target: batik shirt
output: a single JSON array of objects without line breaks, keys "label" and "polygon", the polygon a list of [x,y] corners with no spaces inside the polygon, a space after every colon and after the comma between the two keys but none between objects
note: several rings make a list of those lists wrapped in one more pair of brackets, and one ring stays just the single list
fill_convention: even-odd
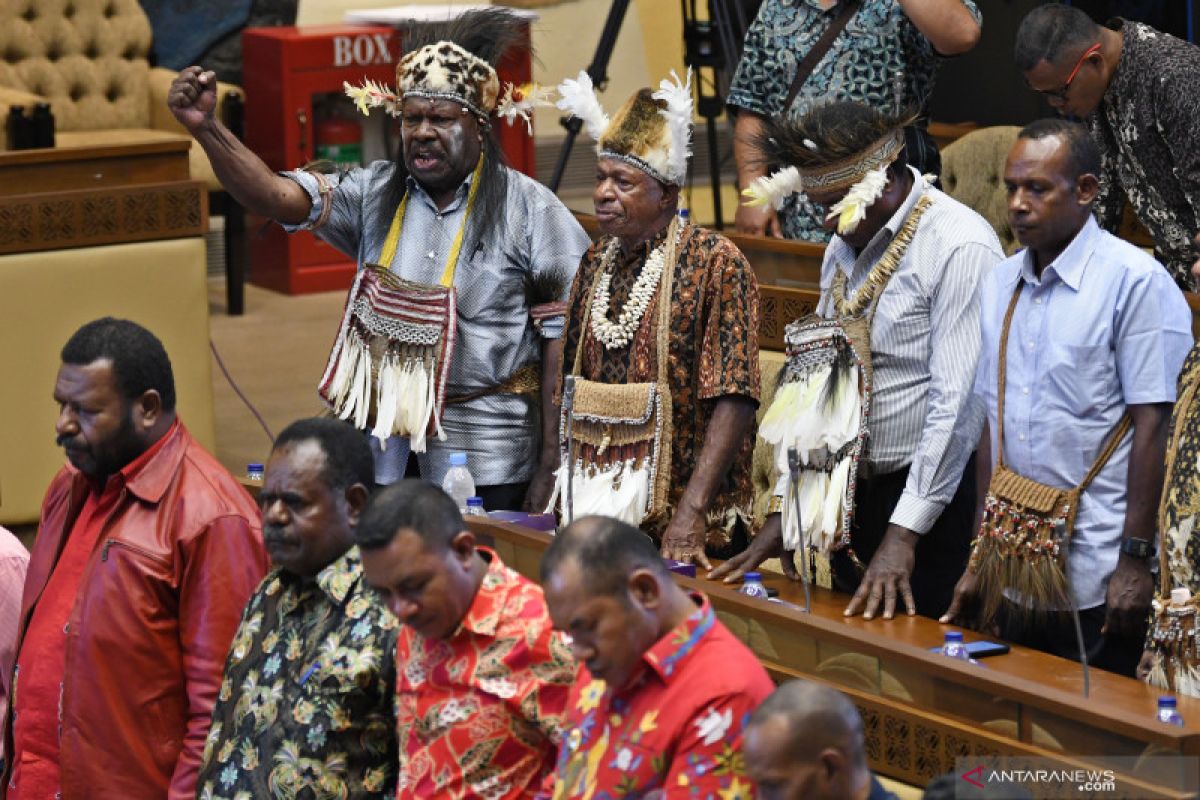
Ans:
[{"label": "batik shirt", "polygon": [[1161,528],[1159,545],[1167,566],[1166,592],[1162,592],[1162,585],[1156,586],[1156,598],[1165,605],[1170,601],[1170,588],[1188,588],[1192,597],[1200,597],[1200,466],[1200,367],[1200,345],[1196,345],[1188,355],[1179,376],[1177,401],[1173,410],[1168,440],[1170,444],[1160,511]]},{"label": "batik shirt", "polygon": [[[724,235],[689,225],[681,234],[672,286],[667,379],[672,402],[671,475],[667,514],[660,517],[664,525],[680,501],[698,461],[716,401],[724,395],[737,395],[757,401],[760,393],[758,353],[759,297],[756,276],[741,252]],[[586,329],[580,375],[585,379],[612,384],[657,381],[658,375],[657,335],[659,326],[658,293],[649,305],[630,345],[607,350],[584,325],[584,309],[612,238],[602,237],[585,255],[571,290],[563,362],[564,374],[571,374],[580,340]],[[709,523],[708,546],[716,552],[729,543],[734,521],[749,519],[753,496],[751,466],[756,427],[752,426],[744,437],[708,511]],[[618,255],[610,287],[611,318],[627,305],[633,287],[650,253],[665,241],[666,229],[632,252]]]},{"label": "batik shirt", "polygon": [[[783,108],[800,62],[821,37],[837,13],[837,5],[825,11],[817,0],[765,0],[746,34],[743,53],[728,94],[728,104],[770,118],[800,119],[818,104],[841,100],[857,101],[891,115],[907,109],[924,110],[933,91],[936,73],[942,60],[926,37],[919,31],[896,0],[865,0],[797,93],[791,107]],[[830,237],[816,212],[801,195],[792,195],[778,213],[785,237],[825,243]],[[972,0],[961,0],[978,22],[983,18]],[[910,164],[928,164],[936,155],[922,160],[909,153]]]},{"label": "batik shirt", "polygon": [[568,723],[553,779],[547,782],[541,797],[555,800],[637,798],[694,798],[698,800],[752,800],[755,791],[745,772],[742,751],[742,734],[750,715],[775,687],[754,654],[719,622],[706,597],[694,593],[697,610],[648,649],[626,687],[614,690],[582,668],[568,705]]},{"label": "batik shirt", "polygon": [[311,797],[317,800],[391,796],[394,791],[398,759],[393,697],[396,674],[394,657],[398,623],[364,580],[356,546],[319,573],[315,580],[304,580],[278,569],[268,574],[248,604],[229,654],[198,779],[198,799],[260,800]]},{"label": "batik shirt", "polygon": [[476,798],[496,799],[530,797],[552,768],[559,741],[563,712],[577,669],[561,634],[554,632],[540,587],[505,566],[495,552],[483,547],[478,551],[490,563],[481,585],[458,630],[447,640],[430,640],[404,627],[398,640],[398,660],[404,665],[398,678],[397,719],[402,757],[398,797],[437,800]]},{"label": "batik shirt", "polygon": [[1115,233],[1119,227],[1126,196],[1155,242],[1157,254],[1179,286],[1188,292],[1194,288],[1189,270],[1195,256],[1191,242],[1200,229],[1200,129],[1195,122],[1200,118],[1200,48],[1143,24],[1116,19],[1108,24],[1121,31],[1123,44],[1120,61],[1097,111],[1089,119],[1089,127],[1102,155],[1100,191],[1094,210],[1102,227]]}]

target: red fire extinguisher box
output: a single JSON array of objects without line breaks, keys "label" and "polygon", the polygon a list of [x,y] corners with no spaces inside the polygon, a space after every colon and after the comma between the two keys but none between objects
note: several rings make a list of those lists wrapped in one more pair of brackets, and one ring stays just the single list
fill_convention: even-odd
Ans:
[{"label": "red fire extinguisher box", "polygon": [[[395,65],[402,53],[403,31],[387,26],[335,26],[247,28],[243,34],[243,86],[245,93],[245,141],[274,170],[296,169],[314,160],[317,134],[322,134],[343,153],[358,153],[354,125],[376,125],[380,109],[370,118],[319,118],[324,103],[341,95],[344,81],[358,86],[365,78],[395,87]],[[356,261],[306,231],[288,235],[275,222],[251,217],[249,227],[251,264],[250,277],[255,284],[292,294],[345,289],[353,282]],[[533,141],[520,122],[513,128],[502,122],[497,127],[502,147],[511,166],[532,176],[534,165]],[[524,83],[531,79],[531,61],[527,34],[525,47],[506,54],[497,71],[501,82]]]}]

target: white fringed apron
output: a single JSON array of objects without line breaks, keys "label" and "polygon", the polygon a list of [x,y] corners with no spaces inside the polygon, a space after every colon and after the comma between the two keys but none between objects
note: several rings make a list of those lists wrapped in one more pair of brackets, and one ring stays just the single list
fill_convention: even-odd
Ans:
[{"label": "white fringed apron", "polygon": [[572,373],[575,385],[571,396],[563,398],[559,432],[562,454],[551,510],[557,499],[566,518],[568,464],[574,461],[572,498],[574,518],[592,514],[614,517],[635,526],[667,512],[671,474],[672,401],[667,378],[673,281],[677,262],[677,220],[668,229],[663,273],[657,289],[656,353],[657,381],[641,383],[611,384],[579,378],[584,350],[590,331],[591,305],[604,269],[599,269],[587,295]]},{"label": "white fringed apron", "polygon": [[[788,325],[785,334],[787,361],[777,392],[759,427],[759,436],[773,447],[778,474],[773,507],[780,510],[785,549],[798,550],[802,541],[812,550],[826,556],[849,546],[857,480],[867,452],[873,374],[870,347],[871,326],[880,295],[901,262],[921,218],[933,201],[923,194],[852,301],[845,301],[845,276],[838,270],[831,288],[837,318],[832,320],[813,313]],[[796,488],[789,477],[788,450],[797,449],[801,465]],[[798,490],[801,517],[797,521],[792,491]]]},{"label": "white fringed apron", "polygon": [[462,223],[451,248],[444,271],[437,286],[400,279],[390,268],[396,253],[408,198],[406,194],[394,216],[379,257],[381,266],[367,264],[358,273],[350,291],[340,328],[317,391],[332,412],[385,443],[391,435],[409,436],[412,452],[425,453],[428,435],[443,437],[441,417],[446,399],[446,384],[455,342],[457,323],[456,296],[453,281],[466,226],[474,206],[483,164],[482,156],[474,172]]}]

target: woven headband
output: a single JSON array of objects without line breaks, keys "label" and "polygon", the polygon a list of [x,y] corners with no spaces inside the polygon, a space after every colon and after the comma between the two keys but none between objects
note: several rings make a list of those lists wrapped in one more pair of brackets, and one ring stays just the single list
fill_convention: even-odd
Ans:
[{"label": "woven headband", "polygon": [[903,129],[896,129],[870,145],[863,153],[842,159],[834,163],[811,169],[798,169],[804,192],[818,191],[831,192],[849,188],[855,185],[868,173],[891,164],[903,148],[905,143]]}]

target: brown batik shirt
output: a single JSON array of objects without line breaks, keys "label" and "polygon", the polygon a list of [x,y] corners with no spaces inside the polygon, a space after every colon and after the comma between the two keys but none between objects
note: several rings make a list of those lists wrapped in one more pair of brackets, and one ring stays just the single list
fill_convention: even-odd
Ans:
[{"label": "brown batik shirt", "polygon": [[1116,19],[1107,25],[1120,31],[1123,41],[1122,57],[1097,111],[1089,119],[1089,127],[1102,155],[1100,191],[1094,210],[1101,226],[1114,234],[1120,225],[1125,196],[1155,242],[1156,255],[1183,290],[1193,289],[1189,270],[1194,257],[1191,241],[1200,228],[1200,95],[1196,92],[1200,77],[1200,48],[1140,23]]},{"label": "brown batik shirt", "polygon": [[[672,287],[667,378],[672,402],[671,480],[666,521],[677,506],[697,464],[717,399],[727,395],[737,395],[759,400],[760,388],[758,352],[759,298],[756,277],[744,256],[730,240],[715,232],[689,225],[682,230]],[[585,307],[611,238],[603,236],[586,253],[572,285],[565,336],[564,374],[571,374],[582,334],[584,339],[580,375],[585,379],[607,383],[650,382],[658,378],[657,327],[659,318],[657,293],[647,309],[631,344],[608,351],[585,326]],[[751,463],[756,430],[753,426],[739,447],[708,511],[708,547],[715,551],[727,546],[736,520],[749,521],[752,502]],[[666,229],[630,253],[619,253],[610,287],[610,319],[620,314],[650,252],[665,240]],[[662,528],[650,532],[661,537]]]}]

